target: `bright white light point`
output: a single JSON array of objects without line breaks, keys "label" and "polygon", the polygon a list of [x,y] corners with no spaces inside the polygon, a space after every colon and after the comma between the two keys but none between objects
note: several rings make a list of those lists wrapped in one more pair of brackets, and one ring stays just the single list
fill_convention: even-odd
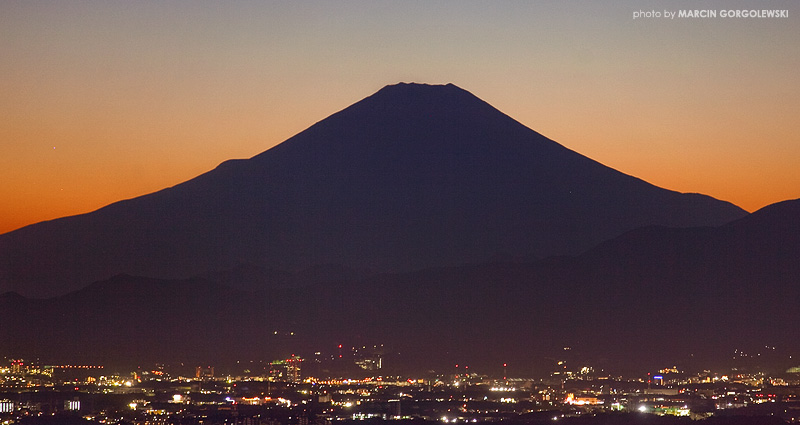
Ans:
[{"label": "bright white light point", "polygon": [[646,412],[647,408],[647,407],[643,405],[638,408],[638,410],[641,412]]}]

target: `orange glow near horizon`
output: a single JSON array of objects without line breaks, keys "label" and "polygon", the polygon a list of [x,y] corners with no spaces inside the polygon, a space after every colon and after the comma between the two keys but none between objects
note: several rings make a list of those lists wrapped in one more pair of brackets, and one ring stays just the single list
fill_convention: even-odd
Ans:
[{"label": "orange glow near horizon", "polygon": [[[800,119],[800,88],[795,71],[800,68],[800,7],[791,3],[788,20],[632,20],[630,5],[580,1],[549,4],[452,1],[403,5],[354,0],[312,3],[261,2],[231,5],[200,1],[180,6],[147,0],[136,3],[60,2],[46,5],[18,2],[0,4],[0,53],[4,58],[0,72],[0,234],[44,220],[89,212],[114,202],[150,193],[189,180],[226,160],[254,156],[387,85],[403,81],[456,84],[534,130],[575,151],[622,172],[674,191],[703,193],[753,211],[771,203],[800,197]],[[709,0],[703,7],[725,7],[723,0]],[[681,8],[678,1],[664,0],[663,7]]]}]

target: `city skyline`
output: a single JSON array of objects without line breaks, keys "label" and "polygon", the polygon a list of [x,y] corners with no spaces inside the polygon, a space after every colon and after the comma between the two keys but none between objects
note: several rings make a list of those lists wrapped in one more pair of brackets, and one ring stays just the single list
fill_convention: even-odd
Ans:
[{"label": "city skyline", "polygon": [[554,362],[551,373],[540,376],[499,376],[493,372],[467,370],[466,366],[417,374],[397,374],[378,369],[354,374],[344,366],[348,360],[310,361],[310,369],[297,365],[287,368],[286,361],[244,361],[218,368],[206,365],[156,363],[121,369],[84,365],[53,365],[37,360],[3,358],[0,362],[0,418],[13,423],[74,423],[80,415],[88,423],[188,423],[284,425],[369,420],[371,424],[413,420],[420,423],[488,423],[505,422],[534,425],[552,423],[601,424],[656,423],[771,424],[798,423],[798,368],[783,372],[767,372],[763,370],[691,370],[671,366],[627,376],[610,374],[581,363]]},{"label": "city skyline", "polygon": [[[432,4],[350,2],[338,3],[176,3],[138,2],[133,4],[60,2],[51,4],[8,3],[2,6],[0,51],[9,59],[0,70],[4,121],[0,124],[2,197],[0,234],[43,220],[88,212],[117,201],[150,193],[195,177],[228,159],[253,157],[385,85],[405,81],[458,84],[527,126],[573,150],[620,171],[671,190],[702,193],[731,202],[751,212],[774,202],[798,197],[800,174],[793,170],[800,156],[800,125],[793,115],[800,105],[800,86],[794,73],[800,63],[800,38],[791,1],[759,2],[758,8],[789,10],[787,19],[696,19],[632,18],[638,10],[682,10],[697,5],[674,1],[641,3],[627,2],[502,3],[492,8],[478,2],[443,2]],[[704,3],[703,8],[750,9],[757,5],[741,1]]]}]

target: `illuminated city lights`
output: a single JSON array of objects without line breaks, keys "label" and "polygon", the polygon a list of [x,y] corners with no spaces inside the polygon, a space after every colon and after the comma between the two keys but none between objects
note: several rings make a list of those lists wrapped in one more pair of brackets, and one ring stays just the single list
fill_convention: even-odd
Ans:
[{"label": "illuminated city lights", "polygon": [[[296,374],[286,373],[287,369],[304,363],[301,357],[293,355],[287,358],[270,362],[247,362],[249,369],[238,374],[216,373],[220,368],[207,365],[200,368],[183,366],[184,375],[176,374],[173,367],[139,368],[122,376],[100,375],[104,368],[44,368],[33,362],[8,362],[0,366],[0,387],[17,391],[36,391],[43,387],[62,395],[53,414],[79,413],[85,418],[98,421],[108,420],[109,411],[97,411],[92,407],[98,394],[116,394],[121,397],[118,412],[128,412],[135,424],[162,423],[167,418],[183,418],[183,423],[192,423],[212,411],[216,415],[242,415],[242,409],[252,409],[253,415],[275,415],[275,409],[285,409],[286,420],[297,415],[329,421],[422,419],[448,423],[485,423],[535,412],[556,412],[554,420],[598,412],[639,413],[700,419],[718,412],[730,413],[756,406],[791,406],[800,399],[800,374],[777,377],[758,372],[715,373],[706,370],[692,374],[673,367],[662,369],[662,374],[628,379],[600,374],[590,366],[591,373],[581,373],[587,366],[565,371],[554,361],[554,369],[549,378],[492,377],[478,373],[446,374],[430,377],[377,375],[360,378],[321,378],[305,375],[305,368],[297,368]],[[40,405],[0,399],[0,420],[43,409]],[[72,377],[78,370],[84,375],[79,378]],[[283,372],[275,375],[276,366]],[[353,367],[358,358],[351,359]]]}]

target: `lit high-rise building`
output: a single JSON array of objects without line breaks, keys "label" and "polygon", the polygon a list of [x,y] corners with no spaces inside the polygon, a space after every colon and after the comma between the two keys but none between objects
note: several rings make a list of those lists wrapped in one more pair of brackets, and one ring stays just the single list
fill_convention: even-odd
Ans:
[{"label": "lit high-rise building", "polygon": [[274,379],[293,382],[299,382],[301,378],[301,366],[303,359],[293,354],[290,358],[283,360],[277,360],[270,363],[270,377]]}]

